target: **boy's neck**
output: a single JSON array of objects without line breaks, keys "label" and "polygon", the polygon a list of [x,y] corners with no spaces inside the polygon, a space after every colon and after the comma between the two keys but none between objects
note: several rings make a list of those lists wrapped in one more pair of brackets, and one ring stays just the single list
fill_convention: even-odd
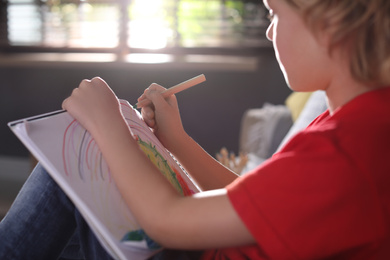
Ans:
[{"label": "boy's neck", "polygon": [[331,115],[334,111],[343,106],[358,96],[364,93],[377,89],[379,87],[371,87],[357,82],[353,80],[351,82],[343,81],[336,85],[329,87],[326,91],[328,106]]}]

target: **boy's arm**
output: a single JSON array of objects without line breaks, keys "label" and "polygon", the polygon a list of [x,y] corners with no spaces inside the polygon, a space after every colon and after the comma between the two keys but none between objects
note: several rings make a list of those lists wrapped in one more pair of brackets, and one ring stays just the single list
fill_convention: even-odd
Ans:
[{"label": "boy's arm", "polygon": [[239,176],[216,160],[210,155],[198,144],[190,137],[186,135],[180,146],[175,149],[174,155],[195,181],[199,185],[202,190],[211,190],[223,188],[235,180]]},{"label": "boy's arm", "polygon": [[64,101],[63,107],[83,125],[93,136],[102,152],[117,186],[125,200],[138,222],[152,238],[165,247],[181,249],[203,249],[251,244],[255,241],[234,210],[224,189],[212,192],[207,192],[191,197],[181,197],[170,184],[158,171],[141,150],[136,142],[132,137],[130,130],[120,112],[119,102],[104,81],[95,78],[91,81],[84,81],[77,90],[73,92],[71,97]]}]

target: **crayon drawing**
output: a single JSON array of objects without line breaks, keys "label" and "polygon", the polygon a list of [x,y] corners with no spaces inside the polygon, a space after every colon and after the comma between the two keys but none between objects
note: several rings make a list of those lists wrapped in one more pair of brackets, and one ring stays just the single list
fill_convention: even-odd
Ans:
[{"label": "crayon drawing", "polygon": [[178,163],[159,141],[142,119],[140,113],[132,108],[127,101],[121,101],[122,112],[125,118],[126,119],[134,137],[137,141],[140,147],[152,162],[168,180],[181,194],[185,196],[194,194],[199,191],[182,167]]},{"label": "crayon drawing", "polygon": [[[115,184],[111,177],[110,172],[95,141],[87,131],[79,125],[77,121],[73,120],[66,129],[63,139],[63,144],[62,155],[65,175],[72,187],[85,191],[83,196],[88,196],[87,202],[92,210],[99,215],[104,224],[108,227],[117,239],[121,239],[125,233],[130,230],[139,229],[139,227],[136,223],[117,189]],[[126,226],[122,225],[126,222]]]}]

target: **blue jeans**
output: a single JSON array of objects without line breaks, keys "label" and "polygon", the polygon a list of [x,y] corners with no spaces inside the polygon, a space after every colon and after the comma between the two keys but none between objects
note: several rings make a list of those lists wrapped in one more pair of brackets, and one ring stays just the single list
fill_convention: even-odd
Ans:
[{"label": "blue jeans", "polygon": [[[103,248],[75,206],[68,198],[62,190],[54,181],[39,163],[29,177],[16,198],[11,208],[5,217],[0,223],[0,259],[21,259],[25,260],[32,259],[48,260],[59,259],[113,259]],[[182,260],[199,258],[200,252],[188,252],[172,250],[165,250],[151,258],[155,260],[161,259],[173,259]]]}]

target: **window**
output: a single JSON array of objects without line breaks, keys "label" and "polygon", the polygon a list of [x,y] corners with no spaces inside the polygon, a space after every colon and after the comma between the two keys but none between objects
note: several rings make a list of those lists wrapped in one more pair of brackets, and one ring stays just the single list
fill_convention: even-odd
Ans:
[{"label": "window", "polygon": [[261,1],[217,0],[0,0],[0,45],[2,51],[52,51],[67,52],[72,51],[95,52],[112,52],[123,53],[146,52],[196,53],[219,52],[245,49],[249,51],[255,50],[264,45],[266,41],[264,34],[268,23],[265,18],[266,12]]}]

